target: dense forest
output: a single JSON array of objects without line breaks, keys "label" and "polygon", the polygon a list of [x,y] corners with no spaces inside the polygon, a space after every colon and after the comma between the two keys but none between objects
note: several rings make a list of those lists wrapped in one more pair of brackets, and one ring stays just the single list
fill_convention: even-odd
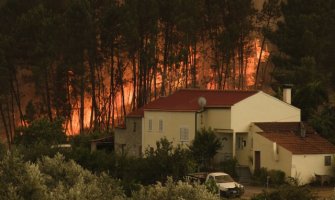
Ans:
[{"label": "dense forest", "polygon": [[[322,135],[335,144],[335,81],[335,0],[108,0],[0,0],[0,189],[0,199],[161,199],[218,199],[217,190],[209,185],[191,185],[183,181],[186,174],[213,169],[226,172],[237,178],[236,160],[228,160],[216,166],[211,166],[210,161],[222,145],[211,130],[202,130],[187,148],[175,147],[166,138],[156,142],[156,149],[146,149],[142,158],[129,157],[125,154],[118,155],[110,149],[91,151],[91,140],[109,136],[115,127],[122,123],[128,113],[159,97],[168,95],[181,88],[197,88],[223,90],[263,90],[280,98],[284,84],[292,85],[292,104],[302,110],[302,120],[307,121]],[[252,177],[256,184],[263,185],[271,179],[274,188],[251,198],[255,200],[266,199],[318,199],[309,187],[299,186],[297,179],[295,184],[284,184],[285,172],[263,169]],[[58,144],[70,143],[70,148]]]},{"label": "dense forest", "polygon": [[281,84],[293,84],[293,104],[302,109],[303,119],[308,120],[322,133],[329,136],[334,128],[335,111],[332,107],[332,89],[334,85],[335,33],[335,0],[288,0],[283,3],[279,0],[266,0],[260,9],[256,9],[253,0],[58,0],[1,0],[0,5],[0,107],[1,121],[8,141],[12,141],[16,126],[25,126],[35,119],[45,117],[51,121],[62,119],[67,133],[91,131],[109,131],[122,122],[127,113],[161,96],[168,95],[180,88],[203,88],[223,90],[249,90],[270,88],[280,96]]}]

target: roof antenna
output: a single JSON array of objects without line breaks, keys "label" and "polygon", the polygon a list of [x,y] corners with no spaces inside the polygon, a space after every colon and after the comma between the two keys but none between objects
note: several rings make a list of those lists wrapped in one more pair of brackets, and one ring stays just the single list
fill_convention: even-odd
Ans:
[{"label": "roof antenna", "polygon": [[198,103],[201,109],[202,111],[206,105],[207,101],[205,97],[199,97],[198,99]]}]

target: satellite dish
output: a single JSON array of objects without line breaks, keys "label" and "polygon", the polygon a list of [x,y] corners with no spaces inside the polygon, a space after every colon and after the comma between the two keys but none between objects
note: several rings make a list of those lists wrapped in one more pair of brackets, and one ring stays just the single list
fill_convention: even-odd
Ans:
[{"label": "satellite dish", "polygon": [[198,103],[202,110],[206,105],[207,101],[205,97],[199,97],[198,99]]}]

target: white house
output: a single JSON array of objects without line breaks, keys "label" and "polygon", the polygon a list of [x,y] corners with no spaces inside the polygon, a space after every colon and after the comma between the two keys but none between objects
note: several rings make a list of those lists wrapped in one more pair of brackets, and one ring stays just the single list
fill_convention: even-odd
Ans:
[{"label": "white house", "polygon": [[335,146],[328,141],[317,134],[314,130],[304,123],[290,122],[269,122],[265,123],[252,123],[251,133],[253,136],[254,144],[251,150],[253,154],[253,161],[251,168],[255,170],[261,167],[265,167],[269,169],[275,169],[284,171],[286,175],[296,178],[302,183],[307,183],[314,179],[316,175],[324,176],[333,174]]},{"label": "white house", "polygon": [[[126,151],[129,155],[137,156],[143,153],[146,148],[154,148],[156,143],[159,139],[164,137],[173,142],[174,145],[181,144],[189,144],[194,139],[196,131],[198,131],[202,128],[211,128],[222,141],[223,147],[215,157],[215,161],[218,162],[235,157],[241,166],[249,166],[253,171],[255,168],[255,151],[266,151],[273,152],[273,146],[269,149],[262,149],[262,142],[266,137],[259,133],[263,130],[256,123],[265,122],[291,122],[300,123],[300,109],[291,105],[290,89],[284,89],[284,95],[285,101],[280,100],[261,91],[225,91],[193,89],[182,89],[169,96],[160,98],[129,114],[126,120],[126,126],[115,130],[115,150],[118,152]],[[273,168],[267,162],[260,162],[260,167]],[[298,165],[294,164],[290,165],[292,169]],[[263,154],[258,155],[261,161]],[[329,151],[329,155],[335,152]],[[287,173],[290,177],[293,173]],[[277,147],[281,148],[279,142]],[[320,173],[327,173],[321,170]],[[282,171],[288,172],[286,169]]]}]

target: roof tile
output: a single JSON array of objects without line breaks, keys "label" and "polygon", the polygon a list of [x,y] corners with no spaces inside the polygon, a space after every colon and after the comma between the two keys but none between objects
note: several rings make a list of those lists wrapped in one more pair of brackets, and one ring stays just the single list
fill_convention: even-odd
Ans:
[{"label": "roof tile", "polygon": [[230,91],[214,90],[192,89],[181,89],[170,95],[166,97],[161,97],[158,99],[133,112],[131,112],[128,116],[134,117],[139,115],[143,116],[145,110],[173,111],[195,111],[200,109],[198,102],[199,97],[204,97],[207,103],[205,107],[209,108],[210,107],[230,107],[235,104],[257,93],[257,91]]},{"label": "roof tile", "polygon": [[299,134],[300,126],[300,122],[282,122],[284,123],[278,122],[269,123],[254,123],[264,131],[264,132],[257,133],[270,140],[274,142],[288,150],[294,154],[331,154],[335,153],[335,146],[327,140],[323,138],[319,135],[310,127],[306,126],[306,136],[302,138]]}]

